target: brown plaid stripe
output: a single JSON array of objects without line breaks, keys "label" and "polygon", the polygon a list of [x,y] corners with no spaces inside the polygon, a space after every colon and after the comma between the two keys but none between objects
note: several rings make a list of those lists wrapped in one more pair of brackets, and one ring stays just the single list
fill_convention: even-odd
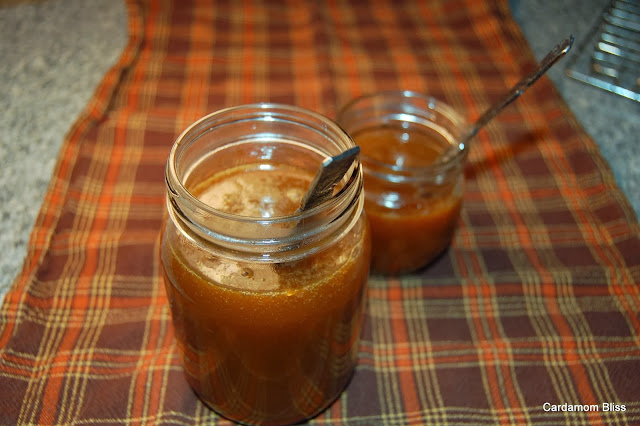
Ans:
[{"label": "brown plaid stripe", "polygon": [[[0,424],[226,423],[201,404],[187,386],[178,360],[166,297],[159,272],[157,239],[164,211],[163,166],[176,134],[200,116],[223,107],[257,101],[288,102],[333,116],[340,106],[358,94],[387,89],[410,89],[434,95],[474,118],[535,63],[504,1],[486,2],[469,0],[411,1],[222,1],[128,0],[130,43],[118,64],[110,71],[67,137],[32,237],[23,273],[17,279],[0,310]],[[346,392],[314,424],[599,424],[640,424],[640,238],[638,222],[591,139],[580,128],[548,79],[544,78],[475,138],[468,170],[464,207],[452,248],[420,274],[393,279],[372,276],[358,369]],[[543,404],[597,404],[600,411],[564,412],[544,411]],[[603,411],[603,403],[625,405],[625,411]]]}]

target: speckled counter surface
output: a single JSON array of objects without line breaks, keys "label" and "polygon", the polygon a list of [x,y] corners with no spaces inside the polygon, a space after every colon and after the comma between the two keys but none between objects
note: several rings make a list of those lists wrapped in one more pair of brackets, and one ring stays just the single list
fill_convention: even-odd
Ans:
[{"label": "speckled counter surface", "polygon": [[[127,42],[127,15],[123,0],[66,0],[14,1],[0,0],[0,123],[0,246],[4,249],[0,261],[0,299],[11,284],[22,265],[30,232],[43,199],[62,141],[106,72],[117,60]],[[640,206],[640,104],[572,80],[564,76],[564,66],[561,62],[548,72],[583,126],[599,145],[605,158],[609,161],[618,182],[637,212]],[[571,33],[576,34],[576,47],[597,19],[609,0],[511,0],[514,15],[538,59],[557,43]]]},{"label": "speckled counter surface", "polygon": [[127,42],[127,13],[123,0],[76,0],[12,1],[0,0],[0,120],[0,248],[0,299],[22,267],[30,232],[43,200],[60,147],[66,134],[87,103],[106,72],[118,59]]}]

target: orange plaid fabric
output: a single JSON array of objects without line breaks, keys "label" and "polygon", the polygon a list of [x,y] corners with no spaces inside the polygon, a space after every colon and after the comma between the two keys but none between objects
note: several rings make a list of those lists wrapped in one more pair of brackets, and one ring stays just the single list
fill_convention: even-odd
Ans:
[{"label": "orange plaid fabric", "polygon": [[[359,94],[388,89],[409,89],[435,95],[473,119],[535,64],[533,58],[504,0],[362,1],[358,0],[292,1],[128,0],[130,41],[118,64],[109,72],[67,138],[33,233],[25,265],[0,309],[0,424],[157,424],[228,423],[204,407],[187,386],[180,366],[158,260],[158,239],[164,208],[164,163],[175,137],[194,120],[221,107],[260,101],[292,103],[334,117],[339,107]],[[467,186],[458,231],[449,250],[421,273],[397,278],[372,277],[357,370],[347,390],[314,424],[636,424],[640,423],[640,235],[638,222],[594,143],[585,135],[547,77],[543,78],[476,137],[467,170]],[[589,406],[588,411],[552,411],[547,404]]]}]

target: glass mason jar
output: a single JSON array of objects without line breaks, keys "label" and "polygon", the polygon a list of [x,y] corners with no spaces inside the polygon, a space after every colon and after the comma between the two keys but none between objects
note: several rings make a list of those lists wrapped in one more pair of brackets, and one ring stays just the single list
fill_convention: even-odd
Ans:
[{"label": "glass mason jar", "polygon": [[188,381],[200,398],[216,412],[237,422],[256,424],[281,424],[297,422],[316,415],[338,397],[351,376],[355,365],[370,262],[371,241],[363,209],[362,171],[359,161],[339,184],[332,199],[301,213],[296,210],[322,161],[355,145],[348,135],[332,121],[320,115],[296,107],[274,104],[257,104],[230,108],[205,116],[181,133],[170,152],[166,169],[168,219],[164,223],[161,241],[161,258],[177,341]]},{"label": "glass mason jar", "polygon": [[428,264],[448,247],[454,233],[462,204],[464,174],[463,170],[468,148],[457,143],[468,127],[464,118],[449,106],[434,98],[409,91],[376,92],[353,100],[340,111],[337,120],[361,148],[361,160],[364,172],[365,208],[371,227],[373,246],[372,271],[383,274],[402,274],[417,270]]}]

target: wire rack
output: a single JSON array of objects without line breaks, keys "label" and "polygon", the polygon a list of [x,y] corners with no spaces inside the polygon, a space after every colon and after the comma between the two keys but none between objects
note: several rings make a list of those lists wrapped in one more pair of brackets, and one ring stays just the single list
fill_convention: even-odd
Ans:
[{"label": "wire rack", "polygon": [[604,11],[600,20],[579,52],[571,58],[566,69],[567,75],[573,78],[636,101],[640,102],[640,0],[612,0],[610,6]]}]

